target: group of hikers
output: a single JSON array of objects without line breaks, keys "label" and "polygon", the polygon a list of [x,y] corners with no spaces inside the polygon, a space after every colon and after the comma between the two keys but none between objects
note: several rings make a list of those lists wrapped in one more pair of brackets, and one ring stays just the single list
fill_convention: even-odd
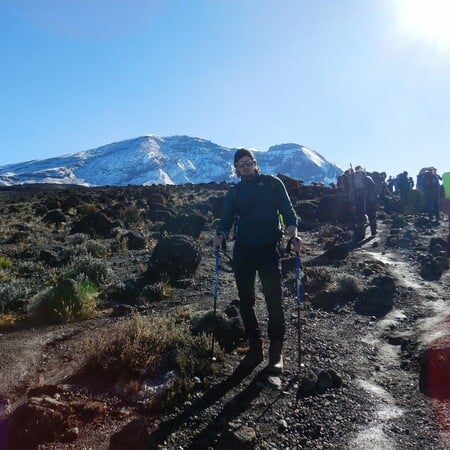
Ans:
[{"label": "group of hikers", "polygon": [[[442,195],[442,188],[441,183],[442,179],[437,173],[436,167],[426,167],[421,169],[417,176],[416,189],[424,196],[424,210],[428,215],[430,220],[434,219],[439,223],[440,202]],[[414,187],[414,181],[412,177],[408,177],[408,172],[404,171],[395,177],[389,177],[386,184],[390,192],[400,195],[401,204],[404,206],[407,205],[410,194]]]},{"label": "group of hikers", "polygon": [[[386,179],[386,172],[375,172],[369,173],[361,166],[356,166],[355,170],[351,167],[338,177],[335,187],[348,196],[351,205],[352,217],[355,228],[354,241],[358,241],[365,238],[365,225],[369,223],[372,235],[376,235],[376,211],[379,205],[386,201],[387,197],[399,198],[399,209],[404,209],[411,204],[412,193],[414,188],[414,179],[405,171],[394,177],[390,176]],[[439,224],[441,208],[448,215],[449,201],[445,196],[444,187],[441,183],[442,179],[435,167],[424,167],[417,176],[416,187],[419,210],[427,215],[430,222]]]},{"label": "group of hikers", "polygon": [[351,206],[350,212],[352,215],[355,228],[353,238],[353,242],[358,242],[364,239],[365,235],[366,223],[369,223],[371,234],[374,237],[377,233],[377,224],[376,213],[382,190],[368,174],[363,166],[357,165],[354,170],[352,167],[346,170],[342,175],[338,176],[337,181],[336,188],[340,191],[347,195]]},{"label": "group of hikers", "polygon": [[[236,151],[234,157],[234,168],[241,181],[230,188],[225,198],[222,216],[213,239],[214,246],[218,249],[223,248],[231,229],[235,226],[232,264],[239,297],[239,308],[246,335],[249,341],[249,349],[239,365],[248,371],[259,365],[264,359],[264,349],[261,331],[255,311],[255,282],[257,272],[260,279],[268,313],[268,326],[267,330],[269,341],[267,373],[275,375],[281,374],[283,370],[283,345],[286,329],[282,295],[281,256],[279,250],[279,242],[284,238],[280,226],[280,214],[291,247],[299,258],[302,242],[298,234],[298,219],[284,184],[279,178],[261,173],[254,155],[250,150],[242,148]],[[380,202],[384,201],[388,192],[400,198],[401,206],[406,206],[409,194],[414,187],[414,182],[406,171],[393,178],[386,179],[386,173],[367,173],[363,166],[359,165],[345,171],[338,179],[334,188],[348,196],[354,227],[353,241],[364,240],[367,223],[372,236],[377,235],[377,224],[376,213]],[[416,188],[423,194],[425,202],[425,210],[430,220],[439,221],[440,195],[443,188],[440,183],[441,178],[433,167],[422,169],[417,178]],[[450,226],[450,193],[448,193],[448,210]]]}]

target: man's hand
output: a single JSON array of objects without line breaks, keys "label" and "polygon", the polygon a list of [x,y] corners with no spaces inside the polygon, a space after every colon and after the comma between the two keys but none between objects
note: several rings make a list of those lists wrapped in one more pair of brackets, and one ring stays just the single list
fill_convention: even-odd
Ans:
[{"label": "man's hand", "polygon": [[213,239],[214,246],[216,247],[221,246],[224,239],[224,238],[223,234],[216,234]]},{"label": "man's hand", "polygon": [[291,245],[292,250],[296,253],[301,251],[302,243],[302,241],[300,237],[299,236],[295,236],[290,239]]},{"label": "man's hand", "polygon": [[289,240],[291,245],[292,250],[296,252],[300,252],[301,248],[302,241],[300,237],[297,234],[297,227],[295,226],[288,226],[287,228],[287,232],[289,236]]}]

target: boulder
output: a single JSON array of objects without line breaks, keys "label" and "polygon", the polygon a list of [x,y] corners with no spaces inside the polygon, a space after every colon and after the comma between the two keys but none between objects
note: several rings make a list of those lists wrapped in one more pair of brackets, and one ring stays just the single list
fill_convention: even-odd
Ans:
[{"label": "boulder", "polygon": [[171,235],[159,241],[152,253],[145,276],[150,282],[154,282],[159,281],[165,278],[172,282],[180,279],[192,277],[196,271],[201,260],[202,256],[201,248],[192,237],[181,235]]},{"label": "boulder", "polygon": [[71,234],[82,233],[94,236],[98,236],[106,238],[114,237],[114,233],[113,231],[115,228],[120,226],[120,222],[116,221],[112,221],[108,218],[104,212],[95,212],[84,217],[78,221],[73,224],[70,232]]}]

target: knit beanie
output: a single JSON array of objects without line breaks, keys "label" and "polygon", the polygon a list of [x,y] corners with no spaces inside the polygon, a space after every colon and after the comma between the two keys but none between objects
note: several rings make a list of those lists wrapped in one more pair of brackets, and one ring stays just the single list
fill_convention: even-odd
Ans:
[{"label": "knit beanie", "polygon": [[246,156],[251,158],[254,160],[255,158],[253,154],[250,150],[243,148],[241,148],[237,150],[234,156],[234,163],[235,167],[237,163],[242,157]]}]

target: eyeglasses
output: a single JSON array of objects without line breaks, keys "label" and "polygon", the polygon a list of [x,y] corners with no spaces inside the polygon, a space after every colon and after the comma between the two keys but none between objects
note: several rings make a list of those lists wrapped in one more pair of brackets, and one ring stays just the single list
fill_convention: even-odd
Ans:
[{"label": "eyeglasses", "polygon": [[255,161],[253,160],[248,160],[246,161],[240,162],[235,165],[239,168],[250,167],[254,165],[255,163]]}]

